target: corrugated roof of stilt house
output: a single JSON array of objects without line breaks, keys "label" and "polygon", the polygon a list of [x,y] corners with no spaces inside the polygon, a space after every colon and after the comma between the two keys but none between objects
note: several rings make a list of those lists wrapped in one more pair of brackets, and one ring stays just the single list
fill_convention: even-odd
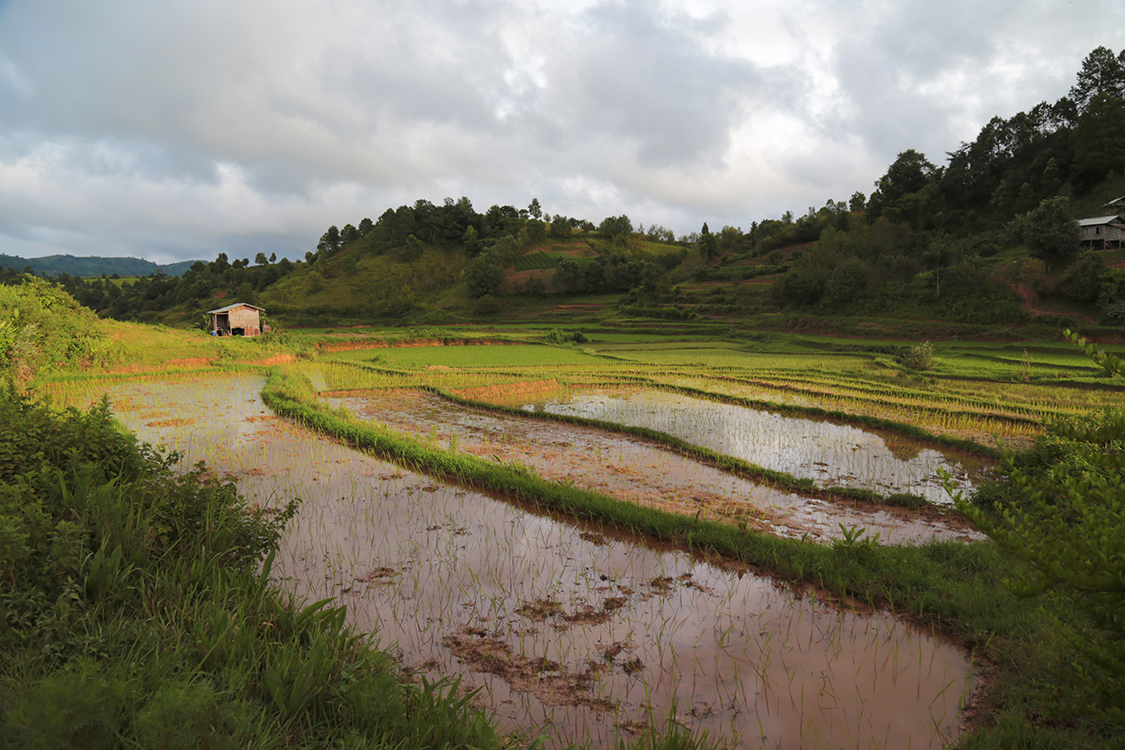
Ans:
[{"label": "corrugated roof of stilt house", "polygon": [[1103,208],[1120,212],[1125,209],[1125,196],[1121,196],[1102,205]]}]

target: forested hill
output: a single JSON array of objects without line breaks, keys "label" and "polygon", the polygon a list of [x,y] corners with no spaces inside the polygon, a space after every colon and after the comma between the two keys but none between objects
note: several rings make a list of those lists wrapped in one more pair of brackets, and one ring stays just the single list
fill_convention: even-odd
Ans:
[{"label": "forested hill", "polygon": [[[123,284],[71,271],[57,278],[77,300],[106,317],[179,325],[201,325],[205,311],[237,300],[263,306],[280,326],[343,324],[447,324],[503,318],[578,324],[655,325],[656,320],[710,320],[723,330],[778,327],[850,319],[859,328],[878,318],[884,330],[904,330],[914,325],[1019,326],[1037,319],[1044,329],[1086,326],[1125,328],[1125,250],[1110,242],[1083,249],[1079,219],[1120,212],[1125,189],[1125,54],[1098,47],[1087,56],[1067,97],[987,122],[975,139],[953,148],[940,166],[913,148],[900,153],[868,195],[860,189],[804,213],[751,221],[748,228],[730,226],[678,236],[659,224],[637,225],[627,216],[609,216],[598,222],[551,213],[534,198],[526,208],[494,205],[481,213],[466,196],[436,204],[424,199],[326,231],[300,262],[265,255],[193,263],[179,278],[156,274]],[[18,283],[18,273],[0,273],[0,283]]]},{"label": "forested hill", "polygon": [[57,276],[64,274],[81,277],[113,276],[146,276],[156,273],[162,273],[169,276],[178,276],[188,269],[196,261],[192,260],[162,265],[144,259],[128,257],[77,257],[69,255],[54,255],[37,258],[25,258],[0,254],[0,267],[9,268],[22,271],[30,267],[36,275]]}]

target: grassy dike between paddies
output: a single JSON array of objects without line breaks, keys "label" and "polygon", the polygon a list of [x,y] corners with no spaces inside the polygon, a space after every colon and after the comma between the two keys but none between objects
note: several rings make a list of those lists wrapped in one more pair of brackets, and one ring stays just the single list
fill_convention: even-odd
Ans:
[{"label": "grassy dike between paddies", "polygon": [[123,747],[300,748],[391,746],[404,748],[503,747],[507,743],[450,683],[404,685],[394,661],[344,625],[344,609],[320,601],[304,607],[268,582],[271,564],[285,521],[297,510],[294,502],[273,518],[254,512],[232,486],[213,479],[202,465],[186,473],[174,471],[174,460],[140,444],[114,421],[106,401],[88,411],[55,411],[0,385],[0,745],[9,748]]},{"label": "grassy dike between paddies", "polygon": [[700,554],[730,559],[785,581],[812,585],[842,601],[852,600],[887,609],[952,638],[970,650],[983,670],[985,691],[978,693],[972,733],[962,740],[964,747],[1007,747],[1014,741],[1050,741],[1057,736],[1084,737],[1079,729],[1042,725],[1035,716],[1034,692],[1050,684],[1050,672],[1066,658],[1057,644],[1057,622],[1034,601],[1016,598],[1002,583],[1021,563],[989,543],[933,542],[918,546],[880,547],[866,542],[842,540],[828,546],[780,538],[717,523],[636,506],[603,495],[543,480],[525,467],[500,464],[433,446],[352,418],[319,402],[306,379],[276,369],[271,375],[262,398],[277,413],[360,449],[417,471],[470,488],[493,492],[549,511],[600,522]]}]

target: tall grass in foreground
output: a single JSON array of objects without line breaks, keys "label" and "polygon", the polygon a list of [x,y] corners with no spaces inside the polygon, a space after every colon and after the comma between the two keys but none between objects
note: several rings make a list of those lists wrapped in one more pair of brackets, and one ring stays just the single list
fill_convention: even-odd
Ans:
[{"label": "tall grass in foreground", "polygon": [[344,610],[319,602],[302,608],[267,583],[275,543],[294,505],[272,519],[250,512],[233,488],[208,478],[202,467],[177,477],[170,457],[158,455],[115,428],[105,404],[88,412],[54,413],[3,388],[0,397],[0,744],[6,747],[325,747],[329,746],[498,747],[505,742],[449,683],[403,685],[391,660],[343,626]]}]

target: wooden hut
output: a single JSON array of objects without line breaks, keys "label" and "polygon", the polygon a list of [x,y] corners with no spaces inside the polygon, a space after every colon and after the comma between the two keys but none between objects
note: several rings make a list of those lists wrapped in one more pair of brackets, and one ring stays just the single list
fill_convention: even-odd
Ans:
[{"label": "wooden hut", "polygon": [[209,312],[211,327],[212,336],[259,336],[262,331],[260,316],[264,309],[245,303],[235,303]]},{"label": "wooden hut", "polygon": [[1118,215],[1109,215],[1078,220],[1081,230],[1081,247],[1089,249],[1114,249],[1121,248],[1125,239],[1125,221]]}]

